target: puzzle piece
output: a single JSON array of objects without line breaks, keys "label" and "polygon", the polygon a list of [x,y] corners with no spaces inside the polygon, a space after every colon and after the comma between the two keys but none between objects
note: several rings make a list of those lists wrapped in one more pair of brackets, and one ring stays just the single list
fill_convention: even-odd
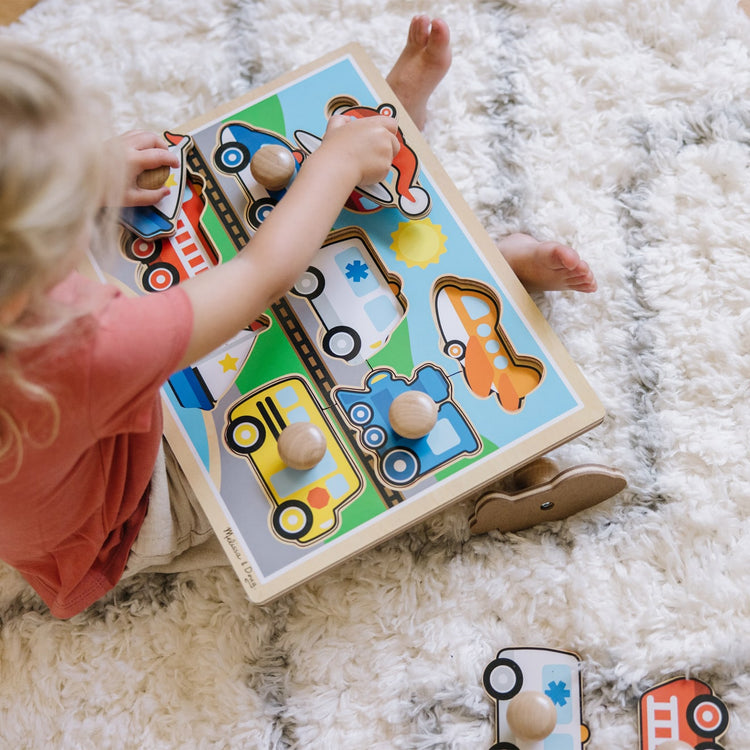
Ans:
[{"label": "puzzle piece", "polygon": [[582,694],[580,674],[580,657],[572,652],[543,648],[524,647],[502,649],[483,671],[483,684],[486,692],[494,700],[496,709],[495,716],[496,742],[490,750],[543,750],[547,748],[567,748],[571,750],[581,750],[589,738],[589,730],[582,720]]},{"label": "puzzle piece", "polygon": [[696,678],[673,678],[646,691],[641,697],[639,703],[639,750],[667,750],[671,742],[673,750],[679,750],[683,747],[699,750],[723,750],[717,741],[726,731],[729,721],[729,714],[725,705],[708,684]]},{"label": "puzzle piece", "polygon": [[443,343],[443,352],[460,364],[469,389],[481,399],[494,394],[502,407],[511,413],[520,410],[526,397],[540,384],[544,373],[544,367],[537,358],[517,354],[500,322],[501,316],[501,304],[496,293],[483,285],[455,277],[443,277],[436,282],[433,291],[435,315]]},{"label": "puzzle piece", "polygon": [[[362,198],[366,198],[383,207],[395,206],[409,219],[418,219],[430,213],[431,199],[428,191],[423,188],[418,179],[419,169],[419,160],[414,150],[406,142],[403,132],[400,127],[396,133],[400,148],[393,161],[392,166],[396,179],[390,184],[385,181],[370,185],[358,186],[347,204],[348,209],[356,211],[367,211]],[[356,100],[346,97],[339,97],[328,104],[327,108],[329,116],[336,115],[359,119],[374,116],[396,117],[396,108],[390,104],[381,104],[377,108],[358,105]],[[323,139],[311,133],[300,129],[295,132],[295,139],[302,149],[309,154],[318,148]]]},{"label": "puzzle piece", "polygon": [[480,534],[495,529],[505,532],[518,531],[546,521],[560,520],[603,501],[623,490],[627,483],[621,472],[609,467],[593,464],[584,464],[560,471],[554,462],[547,458],[541,458],[518,470],[514,476],[517,484],[517,491],[492,491],[484,493],[478,498],[469,521],[471,534]]}]

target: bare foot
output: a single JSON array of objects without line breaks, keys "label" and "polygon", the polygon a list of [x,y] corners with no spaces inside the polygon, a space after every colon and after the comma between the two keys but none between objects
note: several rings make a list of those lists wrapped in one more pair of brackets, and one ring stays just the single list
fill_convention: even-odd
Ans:
[{"label": "bare foot", "polygon": [[426,106],[430,95],[449,69],[451,63],[450,34],[448,26],[443,19],[432,19],[425,15],[418,15],[413,18],[410,25],[406,44],[398,59],[386,79],[417,126],[422,129],[426,121]]},{"label": "bare foot", "polygon": [[541,242],[526,234],[516,233],[506,237],[498,243],[498,248],[515,273],[528,291],[540,291],[571,290],[583,292],[593,292],[598,288],[593,273],[587,264],[574,249],[553,241]]}]

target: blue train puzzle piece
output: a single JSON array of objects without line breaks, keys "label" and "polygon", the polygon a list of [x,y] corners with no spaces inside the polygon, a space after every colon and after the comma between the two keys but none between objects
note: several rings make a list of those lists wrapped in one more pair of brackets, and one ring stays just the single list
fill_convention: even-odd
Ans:
[{"label": "blue train puzzle piece", "polygon": [[[428,474],[464,455],[469,455],[478,451],[481,446],[478,436],[461,411],[451,399],[450,381],[441,369],[431,364],[419,367],[411,380],[398,376],[390,369],[378,368],[367,376],[361,389],[339,387],[335,389],[334,396],[351,425],[358,429],[361,443],[377,457],[377,471],[386,483],[396,486],[412,484]],[[416,389],[427,394],[438,406],[437,424],[426,436],[415,439],[403,438],[391,428],[388,414],[392,401],[402,393]]]}]

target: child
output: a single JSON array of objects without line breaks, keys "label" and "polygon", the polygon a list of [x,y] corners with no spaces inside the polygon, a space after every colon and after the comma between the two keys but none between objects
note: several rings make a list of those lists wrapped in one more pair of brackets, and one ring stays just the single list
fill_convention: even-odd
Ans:
[{"label": "child", "polygon": [[[291,287],[321,245],[353,187],[383,180],[398,149],[395,121],[381,116],[356,120],[332,118],[320,147],[308,158],[287,193],[242,252],[232,260],[167,291],[134,299],[79,275],[74,270],[91,241],[101,205],[141,205],[158,201],[165,191],[138,189],[134,180],[142,170],[174,162],[161,140],[146,133],[131,133],[119,140],[125,153],[119,169],[127,183],[113,196],[112,145],[98,131],[99,114],[53,60],[39,51],[5,40],[0,53],[0,558],[17,568],[58,618],[73,616],[107,593],[123,576],[145,569],[179,570],[223,560],[218,545],[186,482],[162,447],[160,387],[172,373],[196,361],[236,333]],[[411,23],[408,42],[389,79],[409,110],[422,118],[428,96],[451,62],[446,25],[420,16]],[[572,249],[519,235],[508,238],[502,248],[525,282],[537,288],[592,287],[590,272]]]}]

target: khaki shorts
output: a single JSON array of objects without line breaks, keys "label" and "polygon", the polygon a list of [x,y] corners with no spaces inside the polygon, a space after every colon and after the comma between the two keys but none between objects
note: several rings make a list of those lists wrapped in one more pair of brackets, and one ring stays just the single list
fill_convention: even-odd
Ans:
[{"label": "khaki shorts", "polygon": [[221,565],[230,565],[223,550],[167,442],[163,439],[152,478],[148,510],[140,531],[131,550],[123,578],[142,572],[176,573]]}]

